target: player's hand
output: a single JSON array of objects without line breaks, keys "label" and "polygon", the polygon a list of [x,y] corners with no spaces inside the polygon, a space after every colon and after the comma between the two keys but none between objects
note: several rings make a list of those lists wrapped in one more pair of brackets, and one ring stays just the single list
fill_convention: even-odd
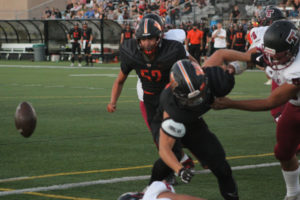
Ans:
[{"label": "player's hand", "polygon": [[184,167],[180,169],[178,173],[178,175],[184,183],[189,183],[194,175],[194,174],[191,169],[185,168]]},{"label": "player's hand", "polygon": [[116,111],[116,104],[109,103],[107,106],[107,111],[111,113]]},{"label": "player's hand", "polygon": [[213,109],[218,110],[229,108],[230,104],[231,104],[232,100],[226,97],[219,97],[221,98],[216,98],[214,101],[214,102],[211,106]]}]

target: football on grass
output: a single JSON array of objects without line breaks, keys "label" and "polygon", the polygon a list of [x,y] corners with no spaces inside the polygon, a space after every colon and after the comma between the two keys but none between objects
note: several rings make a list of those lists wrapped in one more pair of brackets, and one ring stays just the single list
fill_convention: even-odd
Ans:
[{"label": "football on grass", "polygon": [[19,104],[16,110],[15,117],[15,125],[17,129],[21,134],[22,136],[26,137],[30,137],[34,131],[36,126],[37,119],[35,110],[34,109],[30,103],[26,102],[23,102]]}]

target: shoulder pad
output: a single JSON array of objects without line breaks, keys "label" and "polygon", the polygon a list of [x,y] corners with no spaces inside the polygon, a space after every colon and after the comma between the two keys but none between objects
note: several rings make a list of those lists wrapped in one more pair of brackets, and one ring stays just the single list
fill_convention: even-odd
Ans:
[{"label": "shoulder pad", "polygon": [[181,138],[185,135],[186,131],[184,124],[177,122],[176,123],[173,119],[167,118],[169,119],[166,119],[162,122],[161,127],[164,132],[172,137],[177,138]]},{"label": "shoulder pad", "polygon": [[141,65],[144,65],[143,60],[139,59],[138,54],[139,56],[138,44],[136,40],[134,39],[130,39],[128,40],[124,40],[124,42],[120,47],[120,52],[121,62],[125,62],[130,64],[133,63],[137,63]]}]

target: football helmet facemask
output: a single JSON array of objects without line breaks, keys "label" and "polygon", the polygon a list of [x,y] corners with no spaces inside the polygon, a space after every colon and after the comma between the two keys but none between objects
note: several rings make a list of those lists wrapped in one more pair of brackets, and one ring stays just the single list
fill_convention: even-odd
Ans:
[{"label": "football helmet facemask", "polygon": [[284,21],[280,20],[273,23],[267,30],[264,36],[264,44],[262,50],[264,60],[267,65],[271,67],[275,70],[283,69],[289,66],[294,61],[299,49],[299,41],[300,37],[299,33],[297,29],[293,23],[285,20]]},{"label": "football helmet facemask", "polygon": [[183,59],[178,61],[172,66],[170,74],[170,86],[175,97],[177,101],[180,105],[190,107],[194,107],[198,106],[204,102],[206,97],[208,80],[200,66],[198,64],[187,59]]},{"label": "football helmet facemask", "polygon": [[[155,51],[158,46],[160,46],[160,44],[162,36],[162,28],[160,24],[156,21],[150,18],[146,18],[141,20],[136,29],[136,34],[135,34],[137,41],[138,39],[139,48],[147,55],[152,55]],[[153,39],[151,38],[156,38],[156,42],[153,46],[145,48],[142,44],[141,46],[140,40],[147,39]]]}]

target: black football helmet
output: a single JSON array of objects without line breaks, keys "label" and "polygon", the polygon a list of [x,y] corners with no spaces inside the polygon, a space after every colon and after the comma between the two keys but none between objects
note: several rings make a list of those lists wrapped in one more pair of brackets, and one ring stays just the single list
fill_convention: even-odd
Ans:
[{"label": "black football helmet", "polygon": [[170,74],[170,86],[175,97],[180,105],[190,107],[194,107],[202,104],[205,100],[207,92],[207,88],[208,80],[200,66],[198,64],[187,59],[183,59],[178,61],[172,66]]},{"label": "black football helmet", "polygon": [[143,193],[139,192],[128,192],[123,194],[116,200],[141,200],[143,197]]},{"label": "black football helmet", "polygon": [[260,12],[258,18],[258,22],[260,26],[266,26],[270,25],[275,21],[286,18],[284,16],[284,15],[281,10],[274,6],[267,6]]},{"label": "black football helmet", "polygon": [[[137,27],[135,35],[138,41],[140,49],[147,55],[149,55],[153,54],[156,49],[156,47],[160,46],[161,41],[162,37],[162,29],[159,23],[156,21],[150,18],[146,18],[141,20]],[[138,40],[146,39],[150,39],[152,38],[156,38],[157,40],[155,45],[149,49],[145,49],[140,45],[140,41]]]},{"label": "black football helmet", "polygon": [[165,23],[163,19],[158,15],[153,13],[151,13],[144,15],[145,16],[141,19],[144,19],[149,18],[147,19],[152,19],[159,23],[162,29],[163,30],[165,26]]},{"label": "black football helmet", "polygon": [[294,60],[298,52],[299,48],[299,41],[300,37],[299,32],[295,25],[291,21],[281,20],[275,22],[269,27],[265,33],[264,38],[264,45],[262,51],[264,60],[266,64],[276,70],[285,68],[289,66]]}]

